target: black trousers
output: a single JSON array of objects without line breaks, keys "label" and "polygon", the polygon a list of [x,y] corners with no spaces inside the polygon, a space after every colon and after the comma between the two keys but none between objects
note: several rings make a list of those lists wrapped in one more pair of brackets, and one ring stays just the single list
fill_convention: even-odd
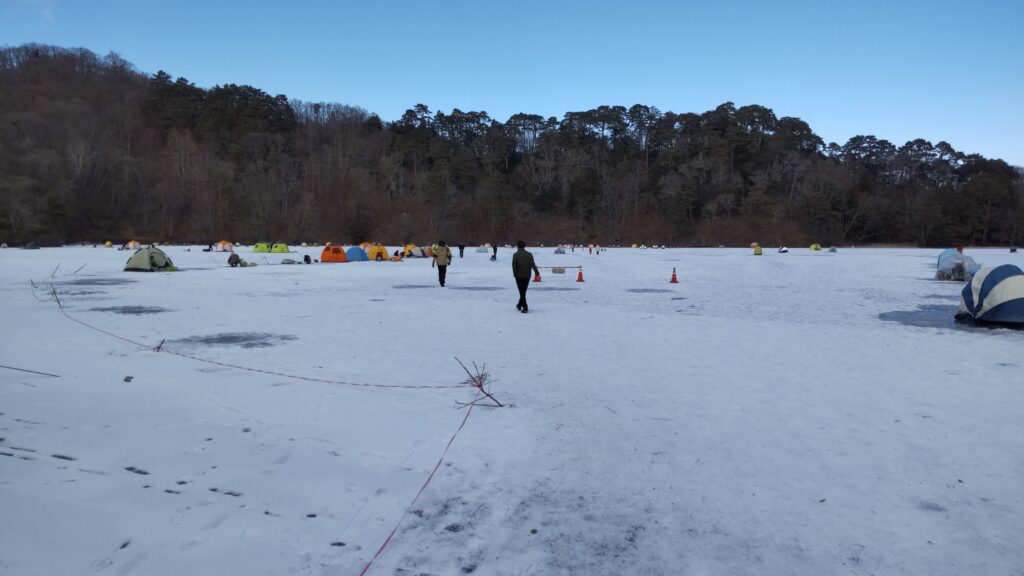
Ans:
[{"label": "black trousers", "polygon": [[516,277],[515,278],[520,297],[516,308],[528,309],[526,298],[526,293],[531,280],[529,277],[523,278]]},{"label": "black trousers", "polygon": [[438,265],[437,268],[438,268],[439,280],[440,286],[444,287],[445,285],[446,273],[447,265]]}]

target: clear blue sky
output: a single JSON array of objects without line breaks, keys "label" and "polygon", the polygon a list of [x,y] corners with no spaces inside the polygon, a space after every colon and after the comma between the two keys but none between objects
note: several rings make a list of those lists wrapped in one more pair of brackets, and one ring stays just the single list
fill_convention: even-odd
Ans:
[{"label": "clear blue sky", "polygon": [[642,103],[677,112],[704,112],[726,101],[767,106],[777,114],[801,117],[825,140],[843,143],[855,134],[872,134],[900,145],[917,136],[1024,166],[1024,0],[780,0],[686,1],[521,0],[513,2],[368,0],[364,1],[0,0],[0,44],[17,45],[28,42],[87,48],[103,55],[113,50],[149,74],[161,69],[205,87],[226,83],[249,84],[269,92],[309,101],[330,101],[359,106],[392,121],[418,102],[437,110],[483,110],[502,122],[517,111],[555,116],[603,105]]}]

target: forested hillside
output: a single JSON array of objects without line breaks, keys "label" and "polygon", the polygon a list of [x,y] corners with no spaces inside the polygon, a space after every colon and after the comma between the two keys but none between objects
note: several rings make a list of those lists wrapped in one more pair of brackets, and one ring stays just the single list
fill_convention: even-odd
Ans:
[{"label": "forested hillside", "polygon": [[292,101],[249,86],[226,85],[205,89],[163,72],[145,75],[114,53],[103,58],[85,50],[29,45],[0,49],[0,241],[54,243],[129,239],[205,243],[222,238],[238,241],[431,242],[439,238],[470,244],[523,239],[530,243],[589,242],[604,244],[730,245],[905,243],[925,245],[1018,243],[1024,236],[1024,173],[1002,161],[954,150],[949,144],[915,140],[899,146],[872,136],[856,136],[844,144],[825,143],[799,117],[777,117],[768,107],[725,104],[704,113],[676,113],[642,105],[609,106],[547,118],[522,112],[501,123],[484,112],[440,112],[418,104],[394,121],[385,121],[364,110],[340,104]]}]

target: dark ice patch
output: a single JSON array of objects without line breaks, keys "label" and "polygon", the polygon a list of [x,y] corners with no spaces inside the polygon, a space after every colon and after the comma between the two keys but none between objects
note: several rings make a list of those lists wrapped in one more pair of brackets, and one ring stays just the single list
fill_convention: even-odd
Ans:
[{"label": "dark ice patch", "polygon": [[461,287],[454,286],[450,287],[447,287],[451,290],[479,291],[496,291],[506,289],[501,287],[483,286],[469,286]]},{"label": "dark ice patch", "polygon": [[943,512],[947,511],[947,508],[936,503],[927,501],[922,501],[918,503],[918,507],[922,510],[933,512]]},{"label": "dark ice patch", "polygon": [[280,334],[249,332],[241,332],[239,333],[224,333],[202,336],[197,336],[169,341],[169,343],[192,345],[207,345],[240,346],[244,348],[262,348],[274,346],[287,341],[297,340],[297,336]]},{"label": "dark ice patch", "polygon": [[922,297],[926,299],[937,300],[942,300],[959,302],[961,298],[960,294],[955,295],[930,294]]},{"label": "dark ice patch", "polygon": [[72,286],[115,286],[131,284],[137,282],[134,280],[123,278],[81,278],[72,280],[59,283],[59,285]]},{"label": "dark ice patch", "polygon": [[105,312],[130,315],[136,315],[155,314],[165,312],[170,310],[161,307],[145,306],[114,306],[110,307],[101,307],[91,308],[90,311]]},{"label": "dark ice patch", "polygon": [[634,288],[632,289],[626,289],[627,292],[636,293],[670,293],[674,290],[664,289],[642,288]]},{"label": "dark ice patch", "polygon": [[909,326],[931,328],[955,328],[959,326],[955,321],[957,307],[948,305],[919,305],[916,310],[902,310],[880,313],[878,318],[884,321],[893,322]]}]

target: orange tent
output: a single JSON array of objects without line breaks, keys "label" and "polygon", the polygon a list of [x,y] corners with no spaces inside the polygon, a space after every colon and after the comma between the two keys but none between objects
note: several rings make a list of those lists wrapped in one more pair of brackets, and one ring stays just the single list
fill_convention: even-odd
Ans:
[{"label": "orange tent", "polygon": [[347,262],[348,259],[342,246],[335,245],[325,246],[322,252],[320,260],[324,263],[333,262]]},{"label": "orange tent", "polygon": [[387,247],[380,245],[372,245],[367,251],[369,260],[374,261],[387,261],[391,258],[387,251]]},{"label": "orange tent", "polygon": [[136,240],[131,240],[124,244],[124,248],[130,249],[137,250],[141,248],[141,244]]},{"label": "orange tent", "polygon": [[233,245],[230,241],[222,240],[217,242],[213,246],[213,251],[220,252],[233,252]]}]

